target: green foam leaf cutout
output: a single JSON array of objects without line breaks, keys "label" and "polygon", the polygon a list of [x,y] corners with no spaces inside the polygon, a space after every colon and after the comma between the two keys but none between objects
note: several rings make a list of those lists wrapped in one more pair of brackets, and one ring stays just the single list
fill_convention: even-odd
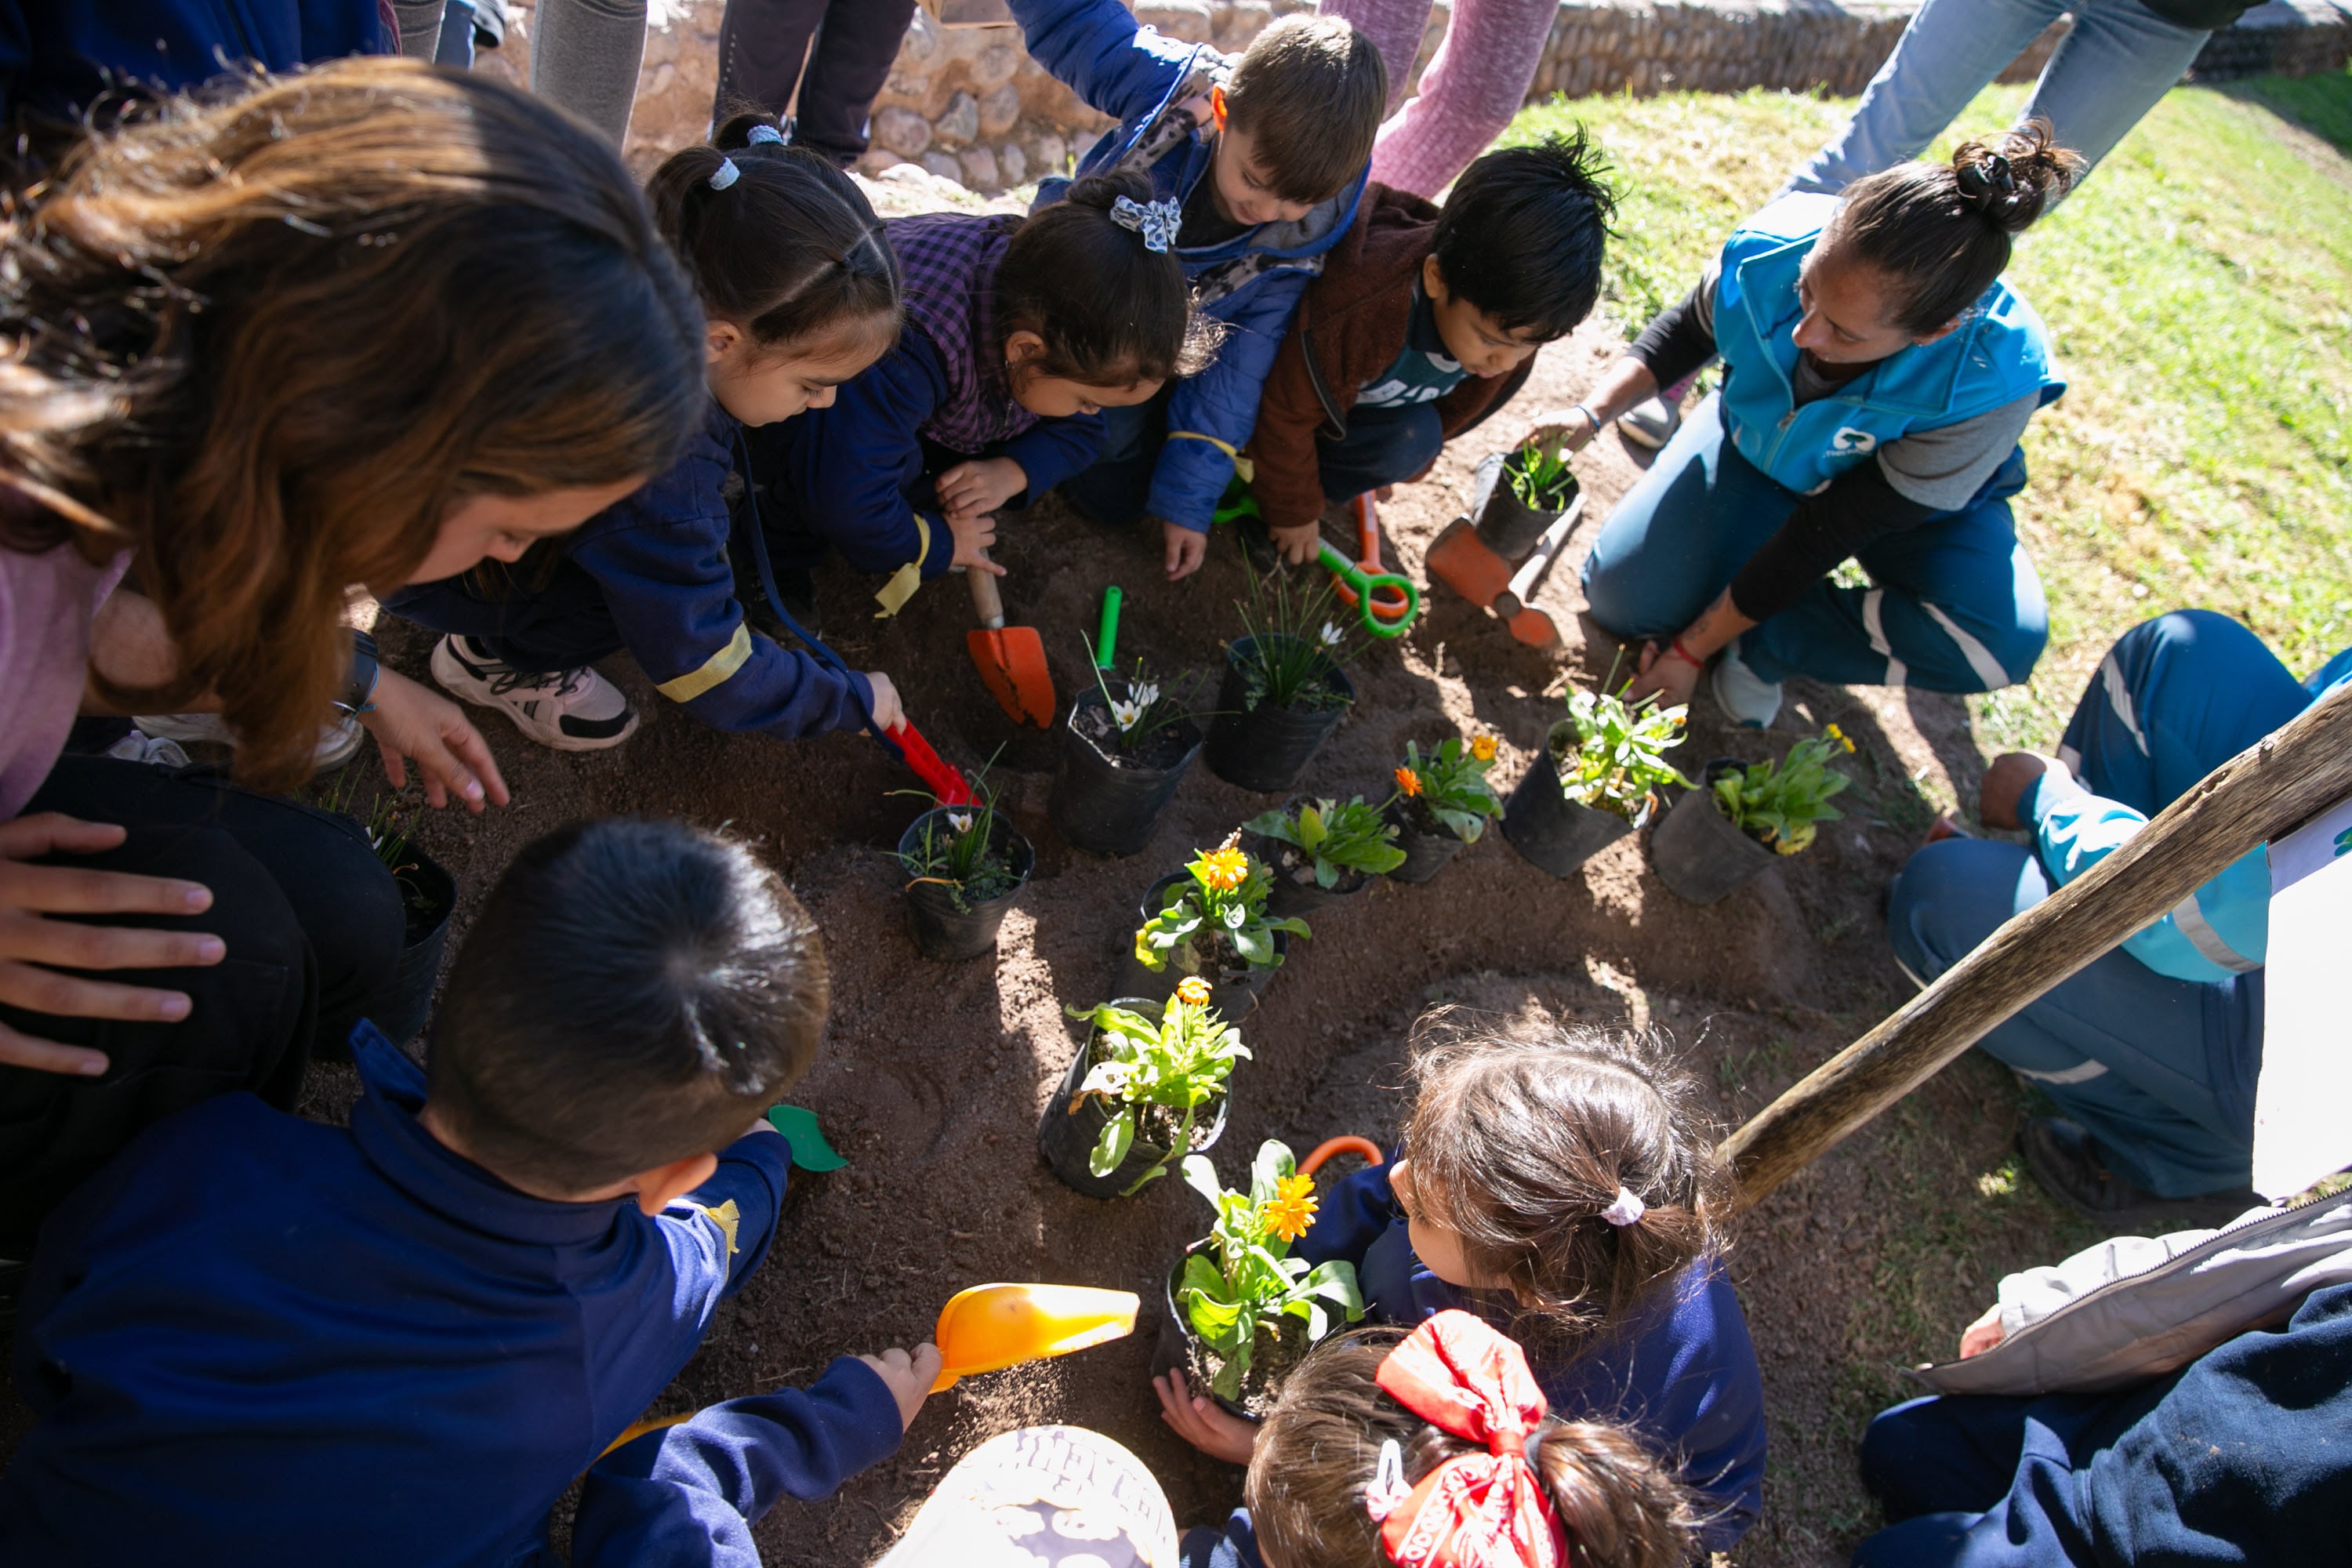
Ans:
[{"label": "green foam leaf cutout", "polygon": [[848,1162],[830,1146],[821,1131],[815,1112],[794,1105],[778,1104],[770,1108],[766,1118],[791,1142],[793,1165],[813,1173],[829,1172],[844,1167]]}]

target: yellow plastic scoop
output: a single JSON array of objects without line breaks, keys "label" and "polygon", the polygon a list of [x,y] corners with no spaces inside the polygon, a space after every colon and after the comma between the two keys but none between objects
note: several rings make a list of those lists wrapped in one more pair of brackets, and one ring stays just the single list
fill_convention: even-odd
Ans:
[{"label": "yellow plastic scoop", "polygon": [[933,1338],[942,1355],[942,1371],[932,1390],[936,1393],[949,1388],[964,1376],[998,1370],[1034,1360],[1061,1355],[1127,1336],[1134,1331],[1140,1298],[1134,1292],[1075,1286],[1027,1283],[993,1283],[959,1291],[941,1310]]}]

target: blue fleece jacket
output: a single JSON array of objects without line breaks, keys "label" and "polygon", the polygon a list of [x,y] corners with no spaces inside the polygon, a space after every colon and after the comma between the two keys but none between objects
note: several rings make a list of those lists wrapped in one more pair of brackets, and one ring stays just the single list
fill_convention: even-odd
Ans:
[{"label": "blue fleece jacket", "polygon": [[596,580],[627,649],[661,693],[719,730],[770,732],[785,738],[864,727],[872,700],[871,684],[863,674],[837,672],[751,629],[744,617],[728,546],[732,526],[723,486],[735,468],[740,425],[713,400],[703,424],[672,468],[627,499],[589,521],[570,543],[569,559]]},{"label": "blue fleece jacket", "polygon": [[[15,1339],[15,1383],[38,1417],[0,1483],[0,1535],[13,1562],[185,1564],[339,1563],[344,1568],[541,1564],[550,1506],[677,1375],[698,1348],[714,1308],[758,1267],[771,1246],[791,1162],[786,1140],[763,1131],[727,1147],[709,1183],[653,1218],[630,1199],[561,1204],[526,1195],[446,1149],[420,1124],[422,1070],[365,1024],[352,1041],[365,1090],[345,1128],[298,1120],[242,1093],[213,1099],[153,1126],[50,1217],[37,1252]],[[899,1430],[895,1405],[877,1378],[847,1389],[824,1419],[845,1454],[886,1452]]]},{"label": "blue fleece jacket", "polygon": [[[1759,1371],[1738,1298],[1717,1259],[1701,1259],[1631,1320],[1564,1364],[1532,1364],[1555,1415],[1622,1421],[1680,1460],[1683,1476],[1718,1510],[1703,1534],[1710,1551],[1727,1551],[1759,1516],[1767,1436]],[[1473,1310],[1507,1330],[1508,1321],[1431,1273],[1412,1251],[1406,1215],[1394,1197],[1384,1164],[1357,1172],[1324,1195],[1315,1222],[1291,1252],[1315,1264],[1340,1258],[1353,1262],[1370,1321],[1411,1327],[1449,1308]]]},{"label": "blue fleece jacket", "polygon": [[107,88],[134,84],[163,93],[196,86],[248,63],[275,71],[287,71],[305,63],[352,55],[393,53],[397,47],[375,0],[0,0],[0,118],[11,120],[21,108],[55,120],[73,121]]},{"label": "blue fleece jacket", "polygon": [[[1352,223],[1366,175],[1360,172],[1346,189],[1295,224],[1265,223],[1214,246],[1177,247],[1206,313],[1227,323],[1230,332],[1211,368],[1177,384],[1168,406],[1168,441],[1158,460],[1147,504],[1150,515],[1204,532],[1254,429],[1262,389],[1306,287]],[[1031,57],[1097,110],[1121,121],[1092,148],[1077,170],[1082,175],[1117,166],[1202,70],[1223,70],[1228,58],[1206,45],[1188,45],[1140,26],[1118,0],[1010,0]],[[1158,197],[1183,202],[1210,170],[1213,135],[1197,130],[1160,156],[1148,169]],[[1066,182],[1041,182],[1039,203],[1057,199]]]}]

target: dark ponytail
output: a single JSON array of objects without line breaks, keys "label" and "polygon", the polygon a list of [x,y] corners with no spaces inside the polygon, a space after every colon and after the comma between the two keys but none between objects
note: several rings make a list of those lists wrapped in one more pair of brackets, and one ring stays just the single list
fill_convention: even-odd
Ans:
[{"label": "dark ponytail", "polygon": [[2038,119],[2020,129],[1959,145],[1948,164],[1913,161],[1853,184],[1822,243],[1895,279],[1899,302],[1891,323],[1914,335],[1932,334],[1958,317],[2000,278],[2011,258],[2012,237],[2027,229],[2076,184],[2087,163],[2080,155],[2055,144],[2049,121]]},{"label": "dark ponytail", "polygon": [[709,144],[684,148],[663,162],[646,186],[658,226],[693,279],[707,312],[738,324],[762,346],[801,342],[850,331],[895,337],[900,307],[898,269],[873,209],[855,184],[825,157],[771,137],[752,141],[755,131],[777,129],[772,116],[745,112],[725,121]]},{"label": "dark ponytail", "polygon": [[1045,353],[1024,367],[1027,375],[1066,378],[1088,386],[1108,387],[1196,374],[1213,362],[1223,331],[1221,323],[1196,312],[1171,233],[1163,250],[1149,249],[1143,233],[1113,220],[1113,208],[1122,197],[1141,206],[1153,199],[1150,181],[1139,172],[1091,175],[1073,182],[1065,199],[1023,222],[1009,244],[995,278],[996,318],[1003,331],[1033,331],[1045,341]]}]

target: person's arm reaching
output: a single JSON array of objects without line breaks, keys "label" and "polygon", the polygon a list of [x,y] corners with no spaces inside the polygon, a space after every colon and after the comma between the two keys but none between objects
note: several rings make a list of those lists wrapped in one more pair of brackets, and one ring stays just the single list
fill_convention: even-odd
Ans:
[{"label": "person's arm reaching", "polygon": [[1155,110],[1186,74],[1200,47],[1142,26],[1118,0],[1011,0],[1010,7],[1023,32],[1026,54],[1097,111],[1125,121]]},{"label": "person's arm reaching", "polygon": [[1603,377],[1575,406],[1539,413],[1517,444],[1562,447],[1572,453],[1590,444],[1611,423],[1664,388],[1700,370],[1717,352],[1712,327],[1713,300],[1719,272],[1719,260],[1711,258],[1693,289],[1681,300],[1660,312]]},{"label": "person's arm reaching", "polygon": [[[1158,458],[1146,506],[1147,514],[1160,520],[1170,535],[1170,577],[1188,576],[1204,557],[1206,533],[1234,471],[1235,459],[1252,437],[1264,386],[1309,277],[1302,270],[1286,268],[1254,282],[1225,318],[1230,330],[1214,363],[1200,374],[1179,383],[1168,404],[1168,437]],[[1178,535],[1198,535],[1197,542]]]}]

